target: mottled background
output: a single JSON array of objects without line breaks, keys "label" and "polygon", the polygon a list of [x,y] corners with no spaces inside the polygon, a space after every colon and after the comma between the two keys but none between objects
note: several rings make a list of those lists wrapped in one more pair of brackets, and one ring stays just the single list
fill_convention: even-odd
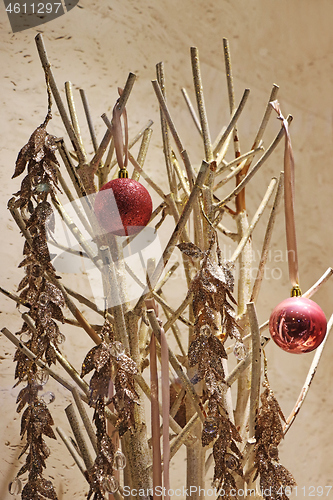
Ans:
[{"label": "mottled background", "polygon": [[[296,213],[300,266],[301,286],[306,291],[332,263],[332,127],[333,33],[331,28],[333,5],[329,0],[296,2],[264,0],[182,1],[170,0],[109,2],[82,0],[70,13],[40,27],[59,87],[69,79],[76,90],[81,87],[87,91],[99,140],[105,129],[100,115],[111,110],[117,96],[117,86],[123,86],[129,71],[136,73],[138,78],[128,105],[130,131],[133,135],[150,119],[155,121],[153,140],[146,162],[146,170],[161,187],[167,189],[167,180],[161,146],[158,107],[150,81],[155,78],[155,64],[163,60],[165,64],[169,107],[193,164],[198,165],[203,155],[200,139],[189,116],[180,91],[185,86],[194,101],[189,50],[193,44],[199,48],[205,95],[212,137],[227,123],[229,115],[221,38],[227,37],[230,42],[237,102],[246,87],[251,89],[250,98],[238,124],[242,153],[251,147],[273,83],[280,85],[279,98],[283,112],[295,116],[291,129],[296,165]],[[20,187],[20,179],[10,180],[18,151],[27,141],[32,131],[43,121],[46,108],[44,77],[34,42],[35,28],[13,35],[2,3],[0,8],[1,114],[0,197],[1,215],[1,285],[13,292],[24,272],[18,269],[23,241],[6,208],[7,200]],[[310,497],[309,487],[333,485],[332,364],[333,344],[329,338],[313,385],[300,414],[282,445],[281,460],[293,473],[300,489],[297,496]],[[17,457],[21,448],[19,416],[15,413],[15,398],[19,389],[12,389],[14,368],[12,360],[14,349],[7,339],[0,336],[1,437],[0,442],[0,499],[9,500],[7,485],[18,469]],[[269,344],[268,350],[270,382],[286,415],[291,411],[314,355],[292,356]],[[287,263],[279,258],[285,251],[283,214],[280,209],[265,281],[258,303],[259,322],[265,321],[275,305],[289,294]],[[60,499],[83,499],[88,488],[60,441],[49,443],[52,450],[47,473],[54,477]],[[282,170],[282,144],[248,187],[248,210],[253,214],[271,178]],[[85,352],[93,345],[80,331],[63,329],[68,337],[64,350],[78,370]],[[21,321],[12,301],[1,296],[0,325],[18,332]],[[47,386],[57,395],[51,409],[57,425],[68,428],[63,410],[69,399],[68,394],[50,381]],[[333,279],[315,296],[329,318],[332,312]],[[184,480],[183,455],[172,466],[172,486],[183,486]],[[279,123],[273,117],[263,138],[266,147],[279,130]],[[54,112],[54,118],[48,129],[52,133],[61,137],[65,133],[58,114]],[[255,252],[260,251],[264,228],[263,222],[253,234]],[[83,276],[69,276],[72,288],[87,285]],[[176,307],[183,295],[173,292],[170,301]],[[83,136],[87,145],[89,137],[80,109]],[[178,290],[173,280],[168,290]],[[229,244],[226,240],[225,252],[228,258]],[[225,218],[225,224],[232,228],[232,223]]]}]

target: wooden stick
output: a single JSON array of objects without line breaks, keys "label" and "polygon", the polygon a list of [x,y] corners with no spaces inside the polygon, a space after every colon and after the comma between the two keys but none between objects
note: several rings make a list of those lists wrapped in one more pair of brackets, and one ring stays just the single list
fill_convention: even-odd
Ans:
[{"label": "wooden stick", "polygon": [[[177,184],[175,174],[173,167],[171,149],[169,133],[168,125],[167,120],[161,108],[160,107],[161,130],[162,134],[163,146],[163,150],[165,159],[168,178],[170,190],[175,196],[177,199]],[[164,65],[162,61],[156,65],[157,80],[164,98],[166,101],[165,78]]]},{"label": "wooden stick", "polygon": [[[108,128],[101,142],[95,155],[90,163],[91,168],[96,172],[99,164],[103,156],[112,137],[112,132]],[[132,73],[129,73],[128,77],[121,96],[118,101],[118,109],[121,115],[126,105],[134,84],[136,79],[136,75]]]},{"label": "wooden stick", "polygon": [[57,170],[57,175],[59,182],[61,186],[77,215],[80,221],[84,227],[91,237],[93,237],[93,231],[86,217],[82,212],[81,208],[78,204],[70,190],[59,168]]},{"label": "wooden stick", "polygon": [[[151,393],[150,389],[145,380],[141,374],[138,374],[134,376],[134,377],[149,400],[151,401]],[[174,432],[178,435],[181,431],[182,428],[180,426],[174,419],[170,414],[169,419],[169,426],[173,432]],[[195,442],[196,438],[194,436],[190,435],[187,438],[187,443],[185,444],[193,446]],[[162,414],[162,407],[159,403],[159,412],[161,416]]]},{"label": "wooden stick", "polygon": [[261,364],[261,344],[258,321],[255,306],[253,302],[247,303],[247,310],[249,319],[252,338],[252,361],[251,382],[250,403],[249,426],[248,441],[251,443],[255,442],[255,429],[260,397],[260,386]]},{"label": "wooden stick", "polygon": [[65,445],[70,453],[75,462],[86,479],[86,469],[85,464],[81,457],[75,448],[70,440],[65,433],[60,427],[56,427],[56,430]]},{"label": "wooden stick", "polygon": [[73,164],[70,154],[67,149],[63,138],[59,138],[61,139],[57,140],[58,150],[66,168],[74,187],[79,198],[86,197],[87,193],[78,174],[77,174],[75,166]]},{"label": "wooden stick", "polygon": [[65,408],[65,412],[67,417],[82,457],[87,470],[91,468],[93,464],[93,460],[90,453],[86,440],[81,430],[74,408],[72,403]]},{"label": "wooden stick", "polygon": [[130,152],[128,152],[128,158],[134,168],[145,180],[155,191],[163,200],[166,200],[166,196],[162,190],[150,177],[142,168],[135,158],[134,158]]},{"label": "wooden stick", "polygon": [[[156,302],[160,304],[164,310],[169,316],[175,314],[175,312],[165,299],[162,296],[162,292],[155,292],[152,288],[150,291],[152,296],[156,301]],[[138,277],[135,273],[129,266],[129,265],[125,263],[125,269],[134,281],[144,290],[146,286]],[[193,323],[186,318],[179,314],[177,319],[187,326],[192,327],[194,326]],[[156,288],[160,288],[157,283]]]},{"label": "wooden stick", "polygon": [[230,260],[231,262],[235,262],[240,255],[247,242],[260,219],[274,191],[277,182],[277,178],[273,178],[270,183],[262,200],[249,226],[234,252]]},{"label": "wooden stick", "polygon": [[95,254],[92,248],[86,240],[81,232],[74,222],[70,217],[61,203],[57,196],[53,194],[52,199],[53,204],[57,210],[60,215],[62,219],[70,230],[75,238],[81,246],[87,255],[99,270],[103,269],[102,268],[102,262],[99,256]]},{"label": "wooden stick", "polygon": [[229,162],[223,161],[223,163],[224,163],[222,167],[216,171],[216,176],[217,176],[223,173],[227,170],[233,168],[239,164],[239,162],[243,161],[243,160],[251,158],[257,153],[264,150],[263,146],[261,144],[259,147],[252,149],[246,153],[243,154],[239,157]]},{"label": "wooden stick", "polygon": [[277,189],[272,209],[270,215],[265,234],[261,254],[260,260],[257,273],[253,287],[251,297],[251,302],[255,303],[258,297],[259,292],[261,284],[263,279],[265,267],[267,261],[271,239],[276,218],[279,205],[282,197],[283,191],[283,172],[281,172],[280,175]]},{"label": "wooden stick", "polygon": [[203,140],[204,141],[205,159],[207,162],[211,162],[213,159],[213,153],[208,122],[207,115],[204,98],[202,82],[199,59],[199,53],[197,47],[191,47],[191,58],[193,79],[194,81],[195,92],[200,121]]},{"label": "wooden stick", "polygon": [[199,119],[196,114],[195,110],[191,101],[185,88],[181,88],[181,91],[186,103],[191,116],[198,131],[201,136],[202,134],[201,127]]},{"label": "wooden stick", "polygon": [[170,453],[169,430],[170,404],[170,392],[169,369],[169,349],[164,330],[160,328],[161,363],[161,371],[162,393],[162,402],[163,424],[163,484],[166,489],[165,500],[170,500],[170,495],[169,491],[170,487]]},{"label": "wooden stick", "polygon": [[263,136],[264,132],[265,131],[270,117],[273,109],[270,103],[276,99],[279,90],[279,86],[275,84],[274,83],[267,103],[265,112],[261,123],[255,139],[253,145],[253,149],[258,146]]},{"label": "wooden stick", "polygon": [[321,345],[317,348],[311,364],[310,368],[303,386],[301,390],[298,398],[292,411],[286,420],[283,430],[284,436],[290,428],[298,414],[304,402],[309,389],[314,377],[326,343],[328,337],[333,325],[333,314],[329,320],[327,327],[327,332],[325,337]]},{"label": "wooden stick", "polygon": [[68,82],[65,82],[65,89],[68,107],[69,109],[72,125],[76,136],[80,145],[80,149],[84,155],[85,161],[86,163],[87,159],[85,149],[84,147],[82,138],[78,119],[76,111],[73,93],[72,88],[72,84],[70,81],[66,81]]},{"label": "wooden stick", "polygon": [[50,86],[53,95],[61,117],[69,137],[75,150],[79,160],[79,164],[85,164],[86,160],[84,152],[82,150],[81,146],[73,128],[60,95],[52,70],[50,62],[49,62],[44,43],[43,38],[41,33],[38,33],[35,39],[36,44],[39,55],[44,71],[47,76]]},{"label": "wooden stick", "polygon": [[[72,365],[58,349],[54,346],[53,346],[56,354],[57,360],[59,363],[70,376],[77,385],[77,386],[81,388],[87,397],[90,397],[90,390],[89,386],[80,376],[80,375]],[[88,398],[82,399],[87,403],[88,402]],[[114,414],[114,418],[116,419],[116,417]],[[70,390],[73,392],[73,389]]]},{"label": "wooden stick", "polygon": [[4,327],[1,331],[25,356],[32,361],[36,363],[37,366],[47,371],[52,378],[58,382],[64,387],[72,392],[74,386],[64,379],[39,358],[23,344],[20,341],[14,334]]},{"label": "wooden stick", "polygon": [[111,295],[108,299],[110,300],[109,307],[111,307],[112,312],[114,317],[114,324],[118,339],[124,346],[128,353],[130,351],[129,346],[129,341],[127,333],[127,329],[125,320],[124,313],[118,287],[120,287],[117,276],[115,268],[114,263],[111,256],[110,249],[108,246],[103,245],[100,249],[101,254],[103,259],[105,270],[107,273],[106,278],[111,286],[110,291]]},{"label": "wooden stick", "polygon": [[[181,333],[176,323],[171,324],[171,329],[178,346],[183,356],[186,356],[186,353],[183,347],[181,340]],[[170,319],[171,315],[170,309],[169,309],[163,304],[161,304],[163,309],[164,315],[165,315],[167,320]],[[161,297],[159,298],[163,299],[164,303],[166,302],[162,290],[161,290],[156,293]],[[181,317],[180,315],[179,318]]]},{"label": "wooden stick", "polygon": [[[171,441],[170,446],[170,458],[172,458],[186,441],[188,437],[199,417],[198,418],[198,413],[195,413],[187,423],[181,430],[177,436]],[[201,442],[200,445],[201,447]]]},{"label": "wooden stick", "polygon": [[157,80],[153,80],[152,83],[154,90],[160,105],[162,111],[166,119],[171,133],[184,162],[185,167],[190,184],[194,183],[195,174],[188,157],[187,153],[184,148],[175,126],[175,125],[172,119],[161,89],[159,84]]},{"label": "wooden stick", "polygon": [[85,92],[83,88],[79,89],[79,90],[86,117],[89,130],[94,150],[95,154],[96,153],[98,149],[98,145],[95,131],[90,111],[88,100]]},{"label": "wooden stick", "polygon": [[0,288],[0,292],[9,298],[15,301],[16,303],[26,307],[30,307],[30,304],[27,302],[23,300],[18,296],[17,295],[12,293],[1,287]]},{"label": "wooden stick", "polygon": [[[146,157],[148,150],[149,145],[153,130],[150,128],[146,128],[143,134],[142,139],[142,140],[137,158],[137,162],[143,169],[143,167]],[[139,181],[140,177],[140,173],[136,170],[134,169],[132,176],[132,179]]]},{"label": "wooden stick", "polygon": [[244,167],[246,161],[243,161],[236,167],[224,178],[214,186],[213,190],[214,192],[221,187],[231,180],[231,179],[239,174],[239,173]]},{"label": "wooden stick", "polygon": [[150,345],[150,369],[151,391],[151,423],[152,439],[153,461],[153,476],[154,500],[156,500],[156,487],[161,486],[162,484],[161,448],[160,443],[160,423],[158,397],[158,381],[157,366],[156,343],[155,335],[152,333]]},{"label": "wooden stick", "polygon": [[85,305],[102,316],[106,319],[111,323],[115,322],[114,321],[114,317],[109,313],[99,309],[95,303],[89,300],[89,299],[68,287],[66,286],[64,287],[67,293],[76,299],[81,303]]},{"label": "wooden stick", "polygon": [[232,112],[231,116],[230,121],[226,128],[221,130],[221,132],[215,141],[213,145],[213,151],[215,156],[219,153],[225,142],[235,127],[239,117],[244,108],[250,92],[250,89],[245,89],[243,95],[239,104],[237,108]]},{"label": "wooden stick", "polygon": [[[269,157],[275,149],[283,137],[284,135],[284,131],[285,130],[281,129],[274,140],[269,147],[258,161],[239,184],[236,187],[229,195],[220,202],[215,205],[215,210],[218,210],[222,208],[238,194],[246,185],[252,178],[259,169]],[[289,116],[287,121],[290,123],[293,117]]]},{"label": "wooden stick", "polygon": [[81,418],[85,428],[96,454],[98,453],[98,448],[96,435],[83,404],[79,393],[77,389],[74,387],[72,391],[72,393],[76,406]]},{"label": "wooden stick", "polygon": [[188,293],[186,297],[182,303],[174,313],[167,321],[163,326],[165,333],[179,317],[181,314],[186,308],[190,303],[192,299],[192,293]]},{"label": "wooden stick", "polygon": [[[229,98],[230,112],[233,113],[235,108],[235,104],[234,91],[232,69],[231,60],[228,40],[225,37],[223,40],[223,45],[225,61],[225,65],[227,80],[228,94]],[[236,157],[240,156],[240,148],[238,134],[237,125],[235,125],[233,133],[235,155]]]},{"label": "wooden stick", "polygon": [[301,295],[305,298],[309,298],[317,292],[324,283],[331,277],[333,273],[333,270],[330,266],[325,272],[313,286],[311,287],[304,293]]}]

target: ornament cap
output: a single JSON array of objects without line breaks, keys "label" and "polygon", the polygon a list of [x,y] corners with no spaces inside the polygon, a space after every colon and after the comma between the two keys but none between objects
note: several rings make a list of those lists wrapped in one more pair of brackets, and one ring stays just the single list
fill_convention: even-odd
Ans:
[{"label": "ornament cap", "polygon": [[120,169],[118,173],[118,178],[128,178],[128,172],[126,168],[124,167]]},{"label": "ornament cap", "polygon": [[300,285],[297,285],[293,286],[293,287],[291,291],[291,297],[300,297],[302,294],[302,292],[299,286]]}]

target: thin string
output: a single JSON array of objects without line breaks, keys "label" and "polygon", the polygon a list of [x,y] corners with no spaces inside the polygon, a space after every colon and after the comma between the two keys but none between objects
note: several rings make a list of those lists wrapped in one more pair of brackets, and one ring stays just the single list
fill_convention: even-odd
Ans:
[{"label": "thin string", "polygon": [[285,215],[286,234],[289,274],[289,276],[292,287],[299,287],[298,261],[295,220],[294,200],[295,184],[295,165],[289,129],[288,122],[281,113],[279,102],[276,100],[270,103],[278,115],[278,119],[282,120],[282,126],[285,132],[284,168],[284,193]]},{"label": "thin string", "polygon": [[[118,164],[120,170],[126,170],[128,163],[128,124],[126,108],[121,112],[119,109],[119,99],[118,99],[113,109],[112,116],[112,133],[114,141],[114,145]],[[123,138],[123,134],[121,122],[121,117],[123,117],[124,122],[124,126],[125,144]],[[121,97],[123,90],[124,89],[118,88],[118,92]]]}]

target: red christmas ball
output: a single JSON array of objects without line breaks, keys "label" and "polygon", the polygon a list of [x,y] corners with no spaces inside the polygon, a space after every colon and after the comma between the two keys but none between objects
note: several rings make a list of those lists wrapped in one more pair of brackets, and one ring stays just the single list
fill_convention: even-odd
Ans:
[{"label": "red christmas ball", "polygon": [[325,314],[319,306],[312,300],[300,296],[286,299],[276,306],[270,317],[269,324],[269,328],[272,339],[279,347],[288,352],[296,354],[310,352],[317,348],[321,343],[325,337],[327,325]]},{"label": "red christmas ball", "polygon": [[106,231],[121,236],[134,235],[141,231],[149,222],[152,212],[152,200],[146,188],[137,181],[127,178],[116,178],[104,184],[96,196],[94,206],[95,213],[99,223]]}]

